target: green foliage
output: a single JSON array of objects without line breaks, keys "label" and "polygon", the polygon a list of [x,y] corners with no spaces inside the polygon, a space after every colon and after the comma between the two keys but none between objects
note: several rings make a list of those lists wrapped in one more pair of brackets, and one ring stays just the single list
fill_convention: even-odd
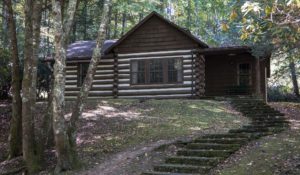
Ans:
[{"label": "green foliage", "polygon": [[281,85],[279,86],[272,86],[268,88],[268,101],[273,101],[271,102],[278,101],[287,101],[289,102],[294,101],[299,102],[299,98],[296,97],[293,93],[292,89],[287,86],[283,86]]},{"label": "green foliage", "polygon": [[277,1],[273,0],[271,1],[265,0],[261,1],[237,1],[234,6],[234,12],[240,12],[236,16],[231,18],[233,26],[242,26],[241,31],[241,39],[245,41],[250,44],[252,43],[254,44],[255,52],[256,56],[262,56],[267,54],[275,50],[281,50],[287,52],[300,47],[300,22],[299,18],[300,14],[300,5],[298,0],[288,0],[290,1],[282,0]]}]

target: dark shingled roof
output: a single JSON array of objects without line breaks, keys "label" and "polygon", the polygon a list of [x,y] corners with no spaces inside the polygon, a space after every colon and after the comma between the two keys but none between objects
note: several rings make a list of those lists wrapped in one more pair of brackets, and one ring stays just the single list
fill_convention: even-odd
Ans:
[{"label": "dark shingled roof", "polygon": [[[77,60],[82,59],[89,59],[92,57],[93,51],[93,50],[96,46],[96,42],[94,41],[78,41],[74,43],[73,43],[68,46],[67,53],[67,59]],[[102,54],[111,46],[117,41],[115,40],[106,40],[102,48]]]}]

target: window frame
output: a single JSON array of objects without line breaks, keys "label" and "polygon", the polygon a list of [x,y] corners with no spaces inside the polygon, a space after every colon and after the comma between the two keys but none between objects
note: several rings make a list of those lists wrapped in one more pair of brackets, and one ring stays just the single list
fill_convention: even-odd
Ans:
[{"label": "window frame", "polygon": [[247,62],[241,62],[237,64],[237,85],[240,86],[244,86],[240,84],[240,74],[241,76],[240,71],[240,65],[244,64],[248,64],[249,66],[249,72],[248,77],[249,75],[249,80],[248,85],[245,86],[252,86],[252,67],[251,63]]},{"label": "window frame", "polygon": [[[183,84],[184,80],[184,70],[183,61],[182,57],[177,57],[173,58],[167,58],[143,59],[134,59],[130,60],[130,86],[139,86],[156,85],[174,85]],[[152,60],[162,60],[163,64],[162,68],[163,68],[162,72],[163,76],[163,82],[159,83],[150,83],[150,61],[154,61]],[[169,76],[168,64],[168,60],[170,60],[171,59],[175,59],[173,60],[180,59],[181,63],[181,74],[180,72],[181,77],[177,79],[180,79],[180,81],[174,82],[168,82]],[[145,69],[144,68],[145,83],[133,83],[133,62],[135,62],[136,61],[143,61]]]}]

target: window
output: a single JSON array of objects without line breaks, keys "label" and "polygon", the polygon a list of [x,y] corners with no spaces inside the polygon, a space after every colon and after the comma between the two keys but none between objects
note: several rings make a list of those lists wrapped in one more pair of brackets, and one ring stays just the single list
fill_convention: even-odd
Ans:
[{"label": "window", "polygon": [[77,86],[80,87],[81,87],[83,83],[86,76],[89,65],[89,63],[82,63],[78,64],[78,78],[77,83],[78,81]]},{"label": "window", "polygon": [[239,64],[238,71],[238,85],[243,86],[247,86],[251,85],[251,69],[250,64],[246,63],[244,64]]},{"label": "window", "polygon": [[163,83],[163,68],[164,60],[153,60],[149,61],[149,72],[150,76],[149,81],[150,84],[161,83]]},{"label": "window", "polygon": [[135,60],[131,61],[131,83],[136,85],[137,84],[169,84],[178,83],[182,82],[182,61],[179,57],[175,59],[163,59],[141,60]]}]

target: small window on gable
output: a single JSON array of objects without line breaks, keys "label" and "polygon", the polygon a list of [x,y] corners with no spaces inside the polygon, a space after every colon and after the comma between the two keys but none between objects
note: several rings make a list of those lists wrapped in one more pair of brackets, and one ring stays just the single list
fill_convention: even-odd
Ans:
[{"label": "small window on gable", "polygon": [[78,78],[77,83],[78,81],[77,86],[80,87],[81,87],[84,81],[88,70],[89,64],[90,63],[79,63],[78,66]]},{"label": "small window on gable", "polygon": [[239,64],[238,71],[238,85],[243,86],[247,86],[251,85],[251,68],[249,63],[242,63],[244,64]]},{"label": "small window on gable", "polygon": [[181,83],[183,79],[182,70],[182,59],[178,58],[174,58],[170,59],[159,59],[139,60],[135,60],[131,61],[131,84],[137,85],[140,84],[168,84]]}]

